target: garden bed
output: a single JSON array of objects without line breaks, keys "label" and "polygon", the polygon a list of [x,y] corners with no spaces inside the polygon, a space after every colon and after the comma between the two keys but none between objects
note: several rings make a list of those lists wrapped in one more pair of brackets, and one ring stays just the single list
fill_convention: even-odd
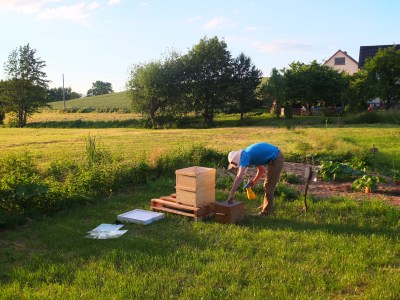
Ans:
[{"label": "garden bed", "polygon": [[[400,206],[400,186],[390,183],[378,183],[378,190],[372,193],[366,194],[362,192],[357,192],[352,189],[352,182],[326,182],[318,180],[315,183],[313,180],[309,187],[308,194],[317,197],[329,197],[340,196],[351,197],[362,200],[363,199],[375,198],[380,199],[392,204]],[[296,174],[300,181],[300,183],[294,185],[302,192],[304,191],[305,181],[304,175],[306,167],[312,166],[307,164],[297,163],[285,162],[284,169],[287,173],[291,173]]]}]

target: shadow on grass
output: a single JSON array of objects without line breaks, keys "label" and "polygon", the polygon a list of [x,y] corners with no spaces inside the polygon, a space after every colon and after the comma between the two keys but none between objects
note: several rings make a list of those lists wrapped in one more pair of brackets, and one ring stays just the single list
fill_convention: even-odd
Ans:
[{"label": "shadow on grass", "polygon": [[400,234],[398,229],[384,228],[378,228],[370,226],[360,226],[353,224],[339,224],[317,223],[308,221],[290,220],[281,218],[267,217],[261,220],[257,217],[248,217],[237,226],[250,227],[253,229],[266,230],[264,229],[275,230],[288,230],[300,232],[309,231],[318,231],[336,235],[345,235],[368,236],[375,235],[384,236],[388,238],[395,239],[400,238]]}]

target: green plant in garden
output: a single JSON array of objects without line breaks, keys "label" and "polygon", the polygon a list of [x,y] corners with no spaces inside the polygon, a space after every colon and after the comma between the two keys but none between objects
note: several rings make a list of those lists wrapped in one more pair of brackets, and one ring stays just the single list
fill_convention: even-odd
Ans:
[{"label": "green plant in garden", "polygon": [[344,163],[329,161],[323,161],[318,170],[319,173],[323,180],[324,181],[344,181],[349,180],[353,178],[356,176],[361,174],[361,171],[357,170],[354,170],[352,166],[351,167],[348,163]]},{"label": "green plant in garden", "polygon": [[357,179],[353,182],[352,187],[354,190],[361,191],[368,187],[372,191],[377,191],[378,187],[379,178],[377,176],[373,176],[366,174],[361,177]]},{"label": "green plant in garden", "polygon": [[295,173],[289,173],[285,171],[283,171],[280,176],[279,181],[280,182],[284,183],[297,184],[301,182]]}]

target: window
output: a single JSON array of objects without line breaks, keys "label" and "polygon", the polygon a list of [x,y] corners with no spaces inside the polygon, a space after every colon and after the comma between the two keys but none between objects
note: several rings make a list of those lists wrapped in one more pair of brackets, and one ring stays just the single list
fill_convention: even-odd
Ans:
[{"label": "window", "polygon": [[335,59],[335,63],[333,64],[338,65],[345,65],[345,57],[336,57]]}]

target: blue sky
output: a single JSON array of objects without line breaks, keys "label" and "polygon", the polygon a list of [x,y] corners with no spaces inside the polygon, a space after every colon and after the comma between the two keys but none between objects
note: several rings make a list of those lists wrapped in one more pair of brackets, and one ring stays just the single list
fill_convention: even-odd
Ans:
[{"label": "blue sky", "polygon": [[52,87],[62,87],[62,73],[65,79],[65,86],[85,95],[94,81],[99,80],[111,83],[115,92],[123,91],[129,75],[129,68],[134,64],[158,60],[172,49],[184,54],[203,38],[216,36],[225,40],[231,53],[235,57],[242,52],[251,58],[256,67],[262,71],[264,76],[268,76],[273,68],[282,69],[294,61],[308,63],[312,61],[323,62],[340,49],[358,61],[360,46],[400,43],[399,36],[400,20],[398,16],[400,9],[400,0],[338,0],[334,1],[314,0],[204,0],[200,1],[178,0],[0,0],[0,25],[1,31],[0,54],[0,79],[6,79],[3,67],[10,53],[18,47],[29,43],[31,47],[37,50],[37,56],[47,63],[45,71]]}]

